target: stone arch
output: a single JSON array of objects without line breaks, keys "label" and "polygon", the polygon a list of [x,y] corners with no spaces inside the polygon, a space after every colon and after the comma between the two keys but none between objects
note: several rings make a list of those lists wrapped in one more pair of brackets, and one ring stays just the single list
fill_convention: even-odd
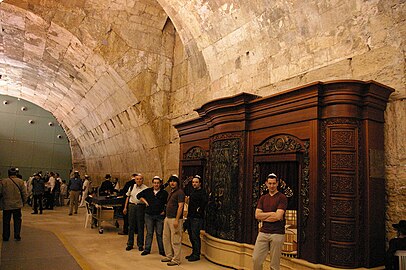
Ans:
[{"label": "stone arch", "polygon": [[[107,149],[107,143],[103,141],[118,136],[122,137],[111,141],[121,141],[124,146],[127,140],[135,135],[137,139],[133,145],[133,152],[143,148],[152,148],[158,144],[154,135],[153,127],[147,125],[148,121],[145,110],[150,110],[141,104],[141,99],[137,97],[122,75],[94,48],[89,47],[90,41],[85,44],[69,30],[51,21],[47,21],[32,12],[3,2],[0,7],[1,15],[1,23],[3,34],[2,45],[5,49],[2,64],[3,69],[0,93],[28,100],[52,113],[64,128],[71,142],[74,165],[83,170],[98,171],[111,171],[113,166],[112,159],[117,158],[117,151],[112,153],[111,149]],[[128,136],[128,129],[141,129],[142,133],[138,131]],[[17,53],[14,48],[21,48]],[[120,135],[125,131],[126,136]],[[96,153],[102,153],[101,157]]]}]

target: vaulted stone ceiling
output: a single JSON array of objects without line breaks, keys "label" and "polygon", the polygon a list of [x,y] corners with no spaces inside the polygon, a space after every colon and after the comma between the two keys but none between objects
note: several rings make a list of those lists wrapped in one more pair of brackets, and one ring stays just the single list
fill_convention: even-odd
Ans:
[{"label": "vaulted stone ceiling", "polygon": [[[166,94],[170,88],[170,79],[173,57],[174,29],[167,23],[168,17],[157,2],[153,0],[135,1],[6,1],[0,4],[1,20],[0,93],[26,99],[50,111],[62,124],[73,144],[75,160],[95,158],[99,159],[133,149],[157,146],[149,118],[156,118],[166,113]],[[157,94],[152,107],[149,100],[153,91]],[[106,143],[110,137],[115,137],[114,143]],[[110,171],[112,166],[111,162],[104,169]],[[103,163],[99,162],[99,169],[103,170]],[[130,131],[131,135],[125,135],[125,131]],[[124,127],[117,130],[117,124]],[[132,137],[135,142],[128,142]]]},{"label": "vaulted stone ceiling", "polygon": [[[297,1],[273,0],[73,0],[5,0],[0,5],[0,93],[26,99],[52,112],[65,128],[72,144],[74,164],[92,174],[116,173],[125,176],[137,168],[151,175],[176,172],[178,156],[177,135],[171,124],[196,116],[193,110],[211,99],[248,91],[263,96],[318,80],[347,79],[376,80],[396,89],[389,107],[387,121],[390,125],[402,124],[401,101],[406,95],[404,70],[405,2],[400,0],[350,1],[339,0]],[[402,150],[404,143],[397,129],[388,128],[388,138],[395,138],[389,147]],[[399,165],[402,155],[398,153],[388,156],[391,163]]]}]

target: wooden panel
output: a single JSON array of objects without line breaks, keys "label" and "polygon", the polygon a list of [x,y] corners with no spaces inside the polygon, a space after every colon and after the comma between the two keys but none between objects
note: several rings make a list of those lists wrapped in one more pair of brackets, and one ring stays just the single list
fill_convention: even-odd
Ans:
[{"label": "wooden panel", "polygon": [[[260,194],[264,168],[271,168],[274,162],[297,162],[298,172],[298,234],[299,258],[315,263],[320,263],[332,266],[350,268],[379,266],[383,263],[384,241],[384,207],[373,208],[376,203],[384,206],[383,180],[383,169],[380,165],[383,156],[383,116],[387,101],[392,89],[374,82],[350,81],[335,81],[331,82],[317,82],[263,98],[244,93],[238,95],[209,102],[197,110],[199,118],[176,125],[180,136],[180,167],[207,165],[208,191],[212,194],[208,208],[207,233],[223,239],[246,243],[254,243],[257,223],[253,218],[257,200]],[[201,159],[203,151],[207,151],[207,164]],[[372,214],[376,209],[380,212],[375,218]]]}]

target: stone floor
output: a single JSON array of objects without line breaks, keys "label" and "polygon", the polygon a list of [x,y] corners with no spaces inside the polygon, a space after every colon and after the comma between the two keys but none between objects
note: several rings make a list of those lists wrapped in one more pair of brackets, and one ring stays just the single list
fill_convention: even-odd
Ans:
[{"label": "stone floor", "polygon": [[[79,215],[68,216],[68,208],[66,207],[57,207],[53,210],[44,211],[44,215],[31,215],[31,210],[28,206],[23,209],[23,230],[21,234],[22,242],[16,242],[10,238],[9,242],[0,244],[3,251],[0,261],[7,262],[7,264],[0,265],[0,269],[30,269],[23,266],[26,262],[8,258],[11,254],[25,254],[25,259],[27,259],[27,248],[32,250],[35,245],[34,241],[39,242],[41,247],[49,250],[48,255],[44,252],[38,252],[40,248],[36,248],[36,258],[42,253],[42,258],[50,263],[43,265],[42,269],[56,269],[60,270],[67,269],[71,270],[75,262],[69,262],[69,253],[82,269],[98,269],[96,270],[127,269],[149,270],[158,269],[191,269],[206,270],[229,269],[212,263],[208,261],[203,257],[200,261],[191,263],[184,258],[180,266],[174,266],[170,267],[160,261],[162,256],[158,255],[155,237],[153,241],[152,253],[146,256],[141,256],[138,250],[125,251],[127,236],[121,236],[116,233],[120,230],[111,224],[103,222],[104,234],[99,234],[98,229],[84,228],[85,214],[85,208],[79,208]],[[186,255],[190,254],[191,249],[186,246],[182,246],[182,259]],[[42,231],[45,237],[31,237],[36,231]],[[6,251],[12,248],[12,253]],[[10,262],[13,261],[15,265]]]}]

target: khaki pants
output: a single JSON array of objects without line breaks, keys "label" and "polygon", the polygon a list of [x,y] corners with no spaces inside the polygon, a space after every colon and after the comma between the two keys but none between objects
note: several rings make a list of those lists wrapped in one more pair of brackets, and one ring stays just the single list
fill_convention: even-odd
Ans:
[{"label": "khaki pants", "polygon": [[280,263],[281,251],[284,241],[285,235],[281,234],[271,234],[259,232],[255,244],[253,254],[253,258],[254,270],[262,270],[262,265],[269,252],[271,261],[270,264],[270,269],[275,270],[280,270]]},{"label": "khaki pants", "polygon": [[175,218],[165,218],[164,222],[163,237],[163,241],[165,253],[167,258],[172,260],[172,261],[177,263],[180,264],[181,260],[181,244],[183,228],[183,219],[179,219],[178,226],[179,227],[175,229],[174,225]]},{"label": "khaki pants", "polygon": [[70,201],[69,210],[69,214],[72,214],[73,209],[73,205],[75,205],[75,213],[79,212],[78,211],[79,196],[81,192],[82,191],[75,191],[71,190],[69,196]]}]

